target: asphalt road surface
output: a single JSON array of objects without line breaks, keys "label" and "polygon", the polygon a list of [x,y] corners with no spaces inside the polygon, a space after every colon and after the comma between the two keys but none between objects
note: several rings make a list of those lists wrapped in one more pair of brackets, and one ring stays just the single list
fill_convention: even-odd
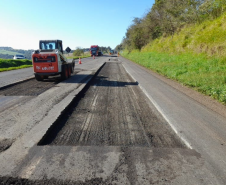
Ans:
[{"label": "asphalt road surface", "polygon": [[0,73],[0,88],[16,82],[22,81],[26,79],[34,77],[33,74],[33,68],[31,67],[32,68],[27,68],[16,70],[1,72]]},{"label": "asphalt road surface", "polygon": [[[107,62],[98,75],[92,81],[88,89],[84,94],[82,98],[74,102],[74,106],[72,106],[71,115],[68,110],[62,119],[57,122],[54,130],[46,136],[46,141],[42,143],[45,144],[64,146],[70,145],[75,146],[135,146],[154,147],[172,147],[179,148],[183,147],[183,144],[163,118],[158,114],[154,107],[150,108],[147,100],[135,81],[127,74],[121,63],[121,62]],[[64,119],[67,119],[66,124],[65,123]]]},{"label": "asphalt road surface", "polygon": [[[226,138],[225,129],[226,119],[223,113],[208,105],[211,100],[185,88],[176,83],[147,70],[121,57],[103,56],[95,59],[89,58],[82,60],[82,65],[76,65],[75,74],[68,80],[57,82],[43,82],[52,85],[45,89],[44,84],[39,86],[36,93],[30,96],[18,93],[26,84],[21,83],[15,90],[14,94],[5,93],[14,91],[7,88],[1,91],[0,111],[0,183],[5,184],[226,184],[225,145]],[[31,83],[28,89],[36,90]],[[220,108],[224,110],[225,106],[219,105]],[[213,105],[218,105],[215,101]]]}]

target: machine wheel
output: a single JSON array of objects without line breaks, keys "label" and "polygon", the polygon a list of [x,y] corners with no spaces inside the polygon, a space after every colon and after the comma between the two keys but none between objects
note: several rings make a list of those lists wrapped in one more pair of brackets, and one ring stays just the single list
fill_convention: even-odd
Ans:
[{"label": "machine wheel", "polygon": [[71,74],[73,74],[73,66],[71,64],[70,67]]},{"label": "machine wheel", "polygon": [[74,73],[75,63],[74,61],[72,65],[73,69],[72,67],[73,70],[73,74]]},{"label": "machine wheel", "polygon": [[35,75],[35,79],[38,81],[43,81],[44,78],[42,78],[44,77],[36,74]]},{"label": "machine wheel", "polygon": [[68,77],[70,77],[72,72],[72,68],[71,65],[67,65],[68,67]]},{"label": "machine wheel", "polygon": [[70,66],[71,72],[72,75],[74,71],[74,64],[73,62]]},{"label": "machine wheel", "polygon": [[68,69],[67,65],[63,65],[62,68],[61,78],[62,80],[66,80],[68,77]]}]

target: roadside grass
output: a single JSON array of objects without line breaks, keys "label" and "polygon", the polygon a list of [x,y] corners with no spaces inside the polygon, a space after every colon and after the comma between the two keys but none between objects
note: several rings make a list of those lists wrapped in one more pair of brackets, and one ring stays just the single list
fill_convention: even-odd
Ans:
[{"label": "roadside grass", "polygon": [[130,53],[124,51],[121,55],[147,68],[155,71],[169,78],[176,80],[184,85],[191,87],[200,92],[212,97],[216,99],[226,105],[226,58],[208,57],[203,54],[197,54],[189,53],[175,54],[152,52],[144,52],[134,51]]},{"label": "roadside grass", "polygon": [[5,59],[0,59],[0,72],[12,70],[25,68],[30,67],[32,67],[32,61],[30,60],[21,60]]},{"label": "roadside grass", "polygon": [[32,65],[21,65],[23,66],[16,67],[2,68],[0,68],[0,72],[7,71],[20,69],[25,68],[32,67]]}]

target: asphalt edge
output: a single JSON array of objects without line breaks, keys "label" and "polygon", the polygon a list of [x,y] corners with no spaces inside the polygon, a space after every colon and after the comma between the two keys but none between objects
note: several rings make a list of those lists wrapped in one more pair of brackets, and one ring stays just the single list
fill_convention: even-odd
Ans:
[{"label": "asphalt edge", "polygon": [[35,78],[36,77],[30,77],[28,78],[14,82],[10,84],[0,87],[0,90],[3,90],[7,88],[11,87],[15,85],[20,84]]},{"label": "asphalt edge", "polygon": [[175,80],[171,79],[152,70],[138,64],[128,59],[121,56],[123,59],[133,63],[146,71],[166,84],[186,95],[190,98],[194,100],[211,111],[212,111],[225,118],[226,118],[226,105],[223,104],[209,96],[197,91],[190,87],[182,84]]},{"label": "asphalt edge", "polygon": [[[157,110],[163,117],[170,126],[175,133],[189,149],[193,149],[192,147],[186,139],[180,134],[179,133],[175,126],[173,124],[168,118],[167,116],[161,108],[153,98],[152,96],[148,94],[144,87],[139,83],[138,84],[138,85],[143,92],[155,107]],[[127,73],[131,76],[134,81],[137,81],[132,75],[126,68],[124,64],[122,63],[123,66]]]},{"label": "asphalt edge", "polygon": [[[96,77],[96,76],[104,66],[106,63],[105,61],[99,68],[91,77],[92,78],[86,78],[82,80],[84,84],[80,85],[78,88],[79,90],[77,94],[74,94],[73,98],[71,98],[69,103],[64,107],[63,106],[63,110],[61,110],[59,115],[56,118],[50,125],[49,127],[43,135],[36,144],[39,146],[44,146],[45,141],[49,134],[55,126],[53,125],[57,122],[58,122],[70,108],[73,104],[73,102],[77,100],[80,96],[84,92],[91,82],[94,77]],[[70,96],[70,94],[67,96],[62,100],[60,101],[63,101],[68,97]]]}]

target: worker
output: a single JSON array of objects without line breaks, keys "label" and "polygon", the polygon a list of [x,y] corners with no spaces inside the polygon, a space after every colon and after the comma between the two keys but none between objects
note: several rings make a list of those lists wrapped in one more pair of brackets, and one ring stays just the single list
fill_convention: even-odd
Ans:
[{"label": "worker", "polygon": [[52,44],[49,44],[49,49],[51,49],[52,51],[53,47]]}]

